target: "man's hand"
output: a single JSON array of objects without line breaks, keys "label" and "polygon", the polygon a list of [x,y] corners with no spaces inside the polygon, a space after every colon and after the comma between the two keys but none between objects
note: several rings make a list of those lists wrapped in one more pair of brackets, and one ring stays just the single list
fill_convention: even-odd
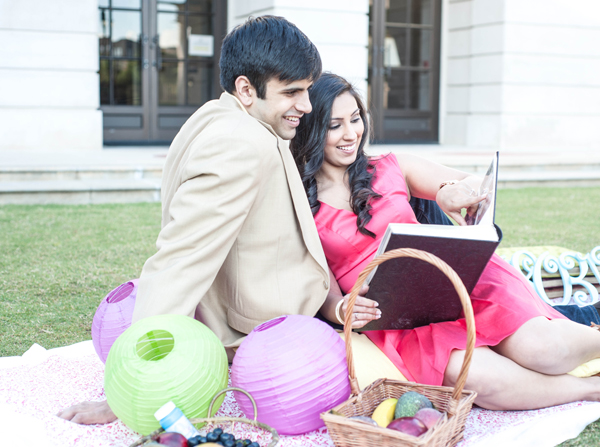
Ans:
[{"label": "man's hand", "polygon": [[460,225],[468,225],[461,213],[462,209],[466,209],[469,215],[475,214],[481,201],[485,200],[486,194],[478,195],[477,191],[466,181],[461,181],[453,185],[449,185],[445,186],[439,190],[436,197],[436,201],[442,210]]},{"label": "man's hand", "polygon": [[[371,321],[381,318],[381,311],[376,307],[380,304],[363,296],[368,292],[368,286],[363,286],[359,292],[353,310],[352,328],[361,328]],[[344,318],[348,307],[348,302],[351,294],[344,295],[344,303],[342,306],[342,310]]]},{"label": "man's hand", "polygon": [[97,424],[106,424],[115,421],[117,418],[108,405],[107,401],[97,402],[91,402],[87,401],[75,405],[61,411],[56,415],[59,417],[78,424],[90,425]]}]

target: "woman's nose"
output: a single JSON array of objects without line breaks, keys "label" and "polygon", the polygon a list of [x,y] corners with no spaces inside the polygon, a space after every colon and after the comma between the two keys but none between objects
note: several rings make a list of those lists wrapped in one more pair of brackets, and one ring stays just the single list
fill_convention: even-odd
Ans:
[{"label": "woman's nose", "polygon": [[345,128],[347,129],[345,133],[344,137],[346,140],[353,141],[356,139],[357,135],[357,134],[353,127],[351,123],[349,123],[349,125]]}]

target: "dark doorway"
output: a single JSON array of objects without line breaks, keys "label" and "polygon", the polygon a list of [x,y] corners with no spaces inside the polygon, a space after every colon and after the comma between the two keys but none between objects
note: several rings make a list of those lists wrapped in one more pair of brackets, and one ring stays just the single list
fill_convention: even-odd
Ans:
[{"label": "dark doorway", "polygon": [[373,120],[375,141],[379,143],[427,143],[438,142],[440,31],[441,0],[371,0],[370,5],[369,93],[369,98]]},{"label": "dark doorway", "polygon": [[100,101],[104,119],[104,144],[169,144],[185,120],[207,101],[220,95],[218,64],[221,42],[226,33],[226,2],[217,0],[99,0],[100,37]]}]

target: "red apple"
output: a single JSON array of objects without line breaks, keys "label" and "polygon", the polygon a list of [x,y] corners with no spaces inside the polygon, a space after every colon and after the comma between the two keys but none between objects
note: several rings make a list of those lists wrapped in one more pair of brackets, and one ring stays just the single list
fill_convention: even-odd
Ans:
[{"label": "red apple", "polygon": [[187,439],[179,433],[171,432],[164,432],[159,435],[157,441],[162,445],[170,447],[188,447]]},{"label": "red apple", "polygon": [[398,431],[417,437],[426,432],[427,428],[423,422],[415,417],[402,417],[392,421],[386,428],[391,429]]},{"label": "red apple", "polygon": [[432,427],[442,416],[442,413],[432,408],[421,408],[415,415],[415,417],[422,421],[428,429]]}]

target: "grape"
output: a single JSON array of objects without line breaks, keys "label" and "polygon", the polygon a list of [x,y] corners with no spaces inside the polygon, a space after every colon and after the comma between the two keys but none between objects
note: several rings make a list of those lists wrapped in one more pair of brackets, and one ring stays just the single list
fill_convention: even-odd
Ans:
[{"label": "grape", "polygon": [[235,440],[235,438],[232,434],[226,433],[222,433],[220,436],[220,441],[222,441],[224,443],[229,440]]},{"label": "grape", "polygon": [[206,442],[206,437],[200,436],[202,435],[198,435],[188,439],[188,447],[194,447]]}]

